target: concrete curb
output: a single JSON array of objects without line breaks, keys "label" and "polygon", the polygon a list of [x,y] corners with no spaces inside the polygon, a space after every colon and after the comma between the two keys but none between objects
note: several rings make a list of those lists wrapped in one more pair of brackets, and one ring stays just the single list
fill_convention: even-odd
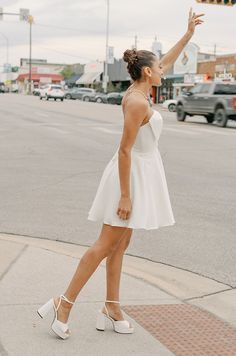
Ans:
[{"label": "concrete curb", "polygon": [[[195,273],[170,266],[160,263],[150,261],[143,258],[126,255],[124,256],[122,272],[150,284],[183,302],[195,305],[214,314],[225,321],[227,321],[234,326],[236,326],[236,289],[226,284],[221,283],[209,278],[201,276]],[[0,233],[0,240],[11,241],[18,244],[22,244],[52,251],[56,253],[80,259],[88,247],[63,242],[31,237]],[[100,265],[105,266],[105,260],[103,260]]]}]

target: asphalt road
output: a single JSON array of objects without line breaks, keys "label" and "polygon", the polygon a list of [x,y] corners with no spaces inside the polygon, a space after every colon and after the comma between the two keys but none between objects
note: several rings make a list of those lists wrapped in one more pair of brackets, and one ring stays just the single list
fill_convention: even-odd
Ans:
[{"label": "asphalt road", "polygon": [[[116,106],[75,101],[53,102],[40,101],[38,97],[29,97],[15,94],[2,94],[0,100],[0,232],[18,234],[65,241],[90,246],[97,238],[102,224],[87,220],[87,215],[104,168],[118,146],[121,138],[123,119],[120,106]],[[236,287],[236,224],[235,220],[236,200],[236,124],[232,122],[224,129],[206,123],[205,119],[199,117],[187,118],[186,122],[177,122],[175,114],[163,110],[164,125],[159,144],[167,179],[176,225],[151,231],[135,230],[127,253],[195,272]]]}]

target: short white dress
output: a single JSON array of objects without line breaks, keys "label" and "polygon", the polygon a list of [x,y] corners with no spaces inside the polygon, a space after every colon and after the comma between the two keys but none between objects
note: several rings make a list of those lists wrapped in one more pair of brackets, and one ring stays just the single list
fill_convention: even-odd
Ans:
[{"label": "short white dress", "polygon": [[158,141],[162,131],[163,123],[162,115],[154,109],[152,115],[148,122],[140,127],[133,145],[131,151],[130,184],[130,195],[132,206],[130,217],[126,220],[120,218],[117,213],[118,206],[121,195],[120,190],[119,170],[118,161],[118,148],[113,156],[106,166],[101,177],[95,196],[88,214],[88,220],[95,221],[99,221],[114,226],[128,227],[135,229],[144,229],[146,230],[157,229],[163,226],[173,225],[175,222],[171,205],[166,178],[161,156],[158,147]]}]

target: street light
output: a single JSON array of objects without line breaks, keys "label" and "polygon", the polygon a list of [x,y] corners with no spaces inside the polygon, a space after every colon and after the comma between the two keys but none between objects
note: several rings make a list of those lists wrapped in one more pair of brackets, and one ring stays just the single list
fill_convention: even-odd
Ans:
[{"label": "street light", "polygon": [[[0,8],[0,20],[3,20],[3,15],[18,16],[20,17],[20,21],[25,21],[29,23],[30,25],[30,40],[29,59],[29,94],[31,94],[31,79],[32,75],[31,74],[32,70],[31,66],[32,58],[31,60],[32,48],[32,25],[34,21],[33,16],[32,17],[29,13],[29,9],[23,9],[21,8],[19,13],[5,12],[4,13],[3,8]],[[8,58],[8,38],[7,40],[7,60]],[[2,34],[4,37],[6,36]]]},{"label": "street light", "polygon": [[33,16],[29,15],[28,18],[28,22],[30,25],[30,38],[29,55],[29,95],[31,95],[32,91],[32,28],[33,20]]},{"label": "street light", "polygon": [[104,73],[103,84],[104,92],[107,93],[108,74],[108,60],[109,42],[109,22],[110,4],[110,0],[106,0],[107,2],[107,13],[106,30],[106,49],[105,60]]}]

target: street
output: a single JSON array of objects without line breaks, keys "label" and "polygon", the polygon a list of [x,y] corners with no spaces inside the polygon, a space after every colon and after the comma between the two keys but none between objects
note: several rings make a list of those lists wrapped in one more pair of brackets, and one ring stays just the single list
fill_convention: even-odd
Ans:
[{"label": "street", "polygon": [[[91,245],[99,235],[101,224],[87,220],[87,215],[104,168],[118,146],[121,138],[123,118],[120,106],[109,105],[68,100],[62,102],[40,101],[38,97],[9,94],[2,94],[0,98],[0,195],[0,232],[68,242],[85,246]],[[235,269],[236,251],[236,226],[234,214],[236,210],[235,159],[236,137],[236,122],[229,121],[227,128],[220,128],[206,122],[203,117],[187,117],[186,122],[177,122],[175,113],[162,110],[158,105],[164,120],[163,132],[158,143],[164,165],[174,214],[176,222],[174,226],[151,231],[135,230],[127,254],[137,256],[197,273],[224,283],[236,288],[236,273]]]}]

